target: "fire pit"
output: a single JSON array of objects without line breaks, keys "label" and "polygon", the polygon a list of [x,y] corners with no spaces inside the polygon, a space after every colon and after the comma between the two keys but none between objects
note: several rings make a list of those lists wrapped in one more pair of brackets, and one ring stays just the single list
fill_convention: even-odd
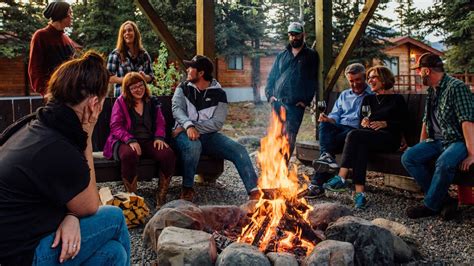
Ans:
[{"label": "fire pit", "polygon": [[[288,168],[289,148],[288,140],[284,135],[283,122],[276,114],[272,112],[272,118],[267,136],[262,139],[260,151],[257,156],[257,162],[261,171],[258,186],[261,192],[261,196],[251,217],[250,223],[244,227],[240,236],[237,241],[250,244],[257,247],[263,252],[288,252],[293,253],[299,257],[303,257],[310,253],[316,244],[324,240],[312,228],[307,219],[308,213],[312,208],[303,197],[306,188],[299,185],[296,167]],[[281,112],[283,121],[285,119],[285,113],[282,108]]]},{"label": "fire pit", "polygon": [[390,230],[404,226],[390,221],[383,225],[352,216],[352,211],[346,207],[336,203],[323,203],[310,206],[303,197],[306,186],[299,183],[296,166],[288,167],[289,145],[283,133],[282,121],[273,113],[272,120],[267,136],[261,140],[261,147],[257,157],[257,162],[261,171],[258,186],[261,195],[259,199],[240,206],[198,206],[190,202],[178,200],[167,203],[155,214],[145,227],[144,234],[144,242],[153,249],[157,255],[157,264],[162,265],[178,264],[201,265],[271,265],[270,260],[273,264],[286,265],[313,265],[326,264],[349,265],[389,265],[398,262],[406,262],[416,255],[416,249],[402,240],[400,233]]}]

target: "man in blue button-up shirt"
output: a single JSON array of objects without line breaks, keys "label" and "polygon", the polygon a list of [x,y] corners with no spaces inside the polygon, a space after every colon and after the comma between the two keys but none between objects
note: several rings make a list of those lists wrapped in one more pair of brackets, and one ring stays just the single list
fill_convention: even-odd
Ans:
[{"label": "man in blue button-up shirt", "polygon": [[324,190],[321,185],[333,176],[330,174],[336,172],[338,168],[335,158],[335,154],[342,151],[346,136],[352,129],[359,128],[360,120],[360,109],[363,99],[366,95],[371,94],[370,87],[366,84],[365,67],[361,64],[355,63],[348,66],[345,70],[345,75],[350,85],[349,89],[345,90],[341,93],[329,115],[321,113],[318,120],[320,123],[319,129],[320,157],[312,163],[315,167],[316,173],[312,179],[307,198],[313,198],[323,194]]}]

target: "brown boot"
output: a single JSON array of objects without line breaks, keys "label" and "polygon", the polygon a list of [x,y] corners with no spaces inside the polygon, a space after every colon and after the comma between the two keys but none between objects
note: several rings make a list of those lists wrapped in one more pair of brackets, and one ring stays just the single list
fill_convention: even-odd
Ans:
[{"label": "brown boot", "polygon": [[166,197],[171,179],[173,177],[169,176],[166,176],[160,172],[159,182],[158,187],[158,189],[156,193],[156,209],[158,209],[162,207],[166,202]]},{"label": "brown boot", "polygon": [[134,176],[131,182],[127,179],[126,178],[122,178],[124,185],[126,191],[130,193],[137,193],[137,190],[138,176]]},{"label": "brown boot", "polygon": [[186,187],[182,187],[182,191],[180,197],[181,199],[186,200],[192,202],[194,201],[194,197],[195,193],[194,189],[192,187],[190,188]]}]

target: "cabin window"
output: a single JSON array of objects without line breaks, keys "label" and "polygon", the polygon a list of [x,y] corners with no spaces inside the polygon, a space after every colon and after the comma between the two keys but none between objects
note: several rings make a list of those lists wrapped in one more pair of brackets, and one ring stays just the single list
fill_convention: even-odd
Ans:
[{"label": "cabin window", "polygon": [[243,55],[232,55],[227,57],[228,67],[229,70],[243,70]]},{"label": "cabin window", "polygon": [[392,72],[394,76],[400,75],[399,74],[399,57],[391,57],[384,62],[388,69],[389,68]]}]

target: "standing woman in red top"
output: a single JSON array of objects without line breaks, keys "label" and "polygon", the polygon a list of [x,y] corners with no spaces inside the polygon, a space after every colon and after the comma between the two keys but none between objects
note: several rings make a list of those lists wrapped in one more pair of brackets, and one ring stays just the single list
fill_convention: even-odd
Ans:
[{"label": "standing woman in red top", "polygon": [[47,83],[55,68],[73,57],[75,50],[75,44],[64,32],[64,28],[72,26],[72,10],[70,6],[67,2],[55,1],[48,4],[43,13],[46,18],[51,20],[46,27],[38,30],[34,34],[31,41],[28,71],[31,87],[34,91],[44,96]]}]

